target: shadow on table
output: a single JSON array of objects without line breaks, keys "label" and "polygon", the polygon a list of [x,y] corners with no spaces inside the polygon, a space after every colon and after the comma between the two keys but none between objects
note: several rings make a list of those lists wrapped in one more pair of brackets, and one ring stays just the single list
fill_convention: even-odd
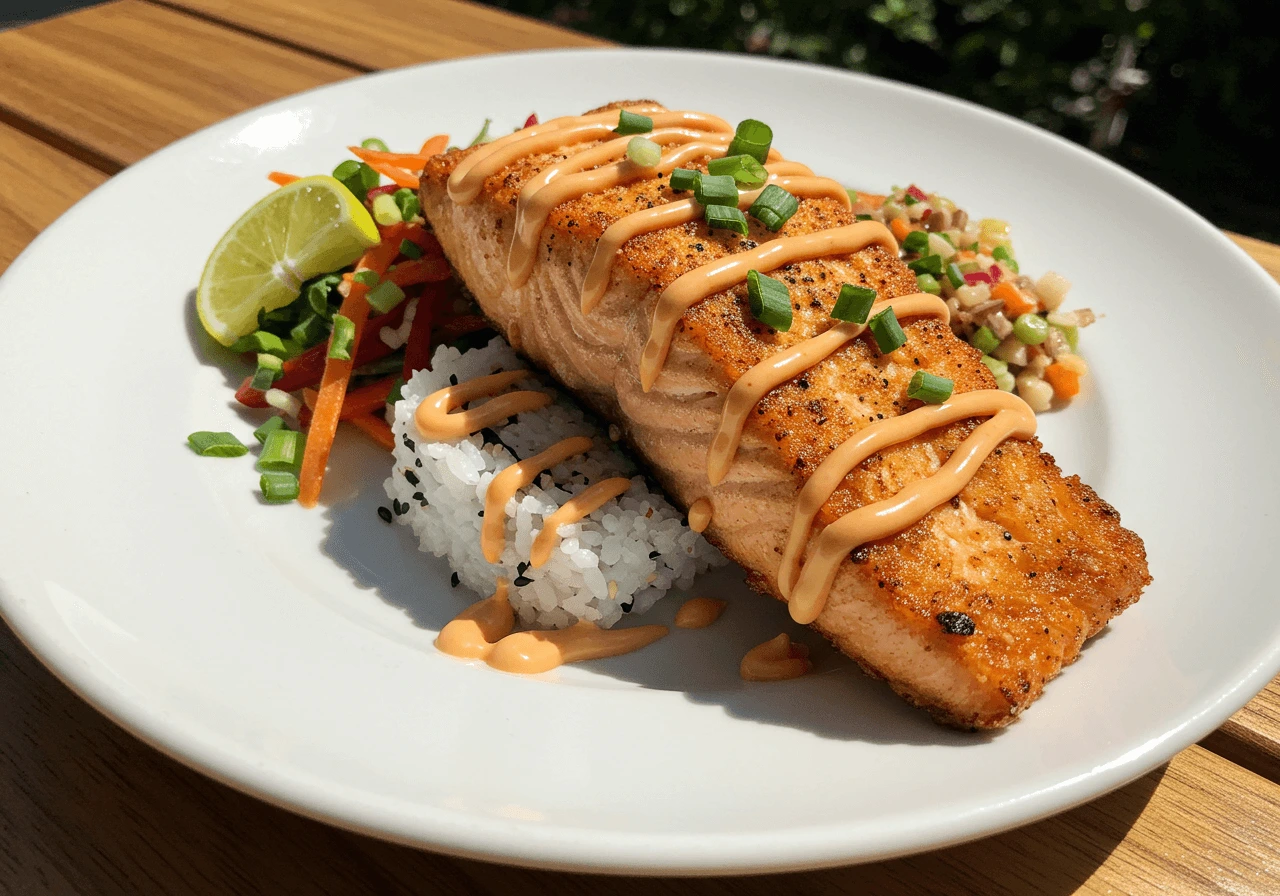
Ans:
[{"label": "shadow on table", "polygon": [[128,735],[71,693],[36,661],[0,622],[0,760],[0,821],[15,832],[5,841],[3,886],[16,893],[178,892],[198,896],[258,893],[391,894],[619,893],[628,896],[679,893],[689,896],[779,893],[957,894],[1067,896],[1088,881],[1135,824],[1166,772],[1163,766],[1124,788],[1058,818],[959,847],[871,865],[790,874],[731,879],[619,878],[526,870],[443,857],[349,833],[260,802],[202,776]]}]

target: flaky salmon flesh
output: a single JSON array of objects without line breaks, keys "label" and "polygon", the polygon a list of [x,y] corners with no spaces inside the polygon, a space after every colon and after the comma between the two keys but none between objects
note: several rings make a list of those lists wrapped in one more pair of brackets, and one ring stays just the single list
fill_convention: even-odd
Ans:
[{"label": "flaky salmon flesh", "polygon": [[[583,143],[519,159],[488,178],[473,203],[451,201],[446,181],[471,150],[456,150],[430,158],[420,179],[423,211],[455,270],[511,345],[622,431],[625,439],[673,501],[685,509],[707,496],[715,509],[706,537],[747,571],[751,587],[780,599],[778,571],[799,491],[812,471],[840,444],[871,424],[921,406],[906,395],[911,374],[921,369],[953,379],[956,393],[996,387],[979,353],[935,318],[905,318],[906,346],[883,355],[866,334],[772,392],[751,412],[735,462],[721,483],[709,484],[707,457],[728,389],[743,373],[769,355],[825,330],[841,283],[871,285],[883,299],[917,292],[916,277],[896,255],[879,246],[790,265],[770,273],[788,285],[795,310],[791,330],[779,333],[753,319],[744,284],[713,295],[683,314],[662,372],[651,391],[642,390],[638,370],[659,293],[685,272],[770,240],[850,224],[854,214],[834,198],[805,199],[777,234],[752,219],[747,237],[690,223],[635,237],[618,252],[606,295],[590,315],[581,312],[580,289],[604,228],[633,211],[678,199],[663,178],[649,178],[564,202],[549,213],[530,278],[517,289],[508,284],[507,264],[519,189],[546,167],[599,144]],[[1076,476],[1064,476],[1037,439],[1009,440],[996,449],[957,497],[894,536],[859,547],[840,565],[826,603],[812,627],[871,674],[944,723],[971,729],[998,728],[1015,719],[1111,618],[1133,603],[1150,580],[1142,539],[1121,526],[1119,514]],[[936,429],[872,456],[846,478],[815,520],[810,545],[825,525],[935,472],[981,421],[971,420]]]}]

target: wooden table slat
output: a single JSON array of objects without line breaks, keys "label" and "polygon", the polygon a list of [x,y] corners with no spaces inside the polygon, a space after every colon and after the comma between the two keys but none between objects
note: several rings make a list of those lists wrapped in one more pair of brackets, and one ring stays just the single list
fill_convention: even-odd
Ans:
[{"label": "wooden table slat", "polygon": [[0,123],[0,271],[4,270],[35,237],[69,207],[106,179],[107,175],[54,149],[27,134]]},{"label": "wooden table slat", "polygon": [[121,0],[0,34],[0,56],[4,61],[4,87],[0,94],[0,107],[123,164],[129,164],[195,130],[239,112],[292,93],[351,76],[356,70],[229,30],[194,17],[137,0]]},{"label": "wooden table slat", "polygon": [[152,0],[176,8],[183,8],[293,46],[304,47],[368,70],[381,69],[477,54],[548,48],[610,45],[606,41],[492,8],[450,0],[378,0],[377,13],[357,14],[348,0],[307,0],[305,16],[299,15],[296,0],[256,0],[250,4],[237,0]]},{"label": "wooden table slat", "polygon": [[[1016,893],[1191,892],[1274,893],[1280,877],[1280,678],[1203,743],[1136,783],[1063,816],[966,846],[861,868],[735,881],[604,880],[447,859],[341,832],[251,800],[181,767],[120,731],[60,685],[0,627],[0,832],[0,890],[28,893],[79,892],[505,892],[587,893],[616,888],[622,892],[771,893],[778,888],[812,893],[897,892]],[[345,0],[306,0],[305,12],[292,0],[122,0],[0,35],[6,85],[0,93],[0,270],[54,217],[113,171],[197,128],[260,103],[365,70],[482,52],[599,43],[541,23],[453,0],[377,0],[377,13],[355,13]],[[1279,280],[1280,247],[1229,234]],[[67,149],[93,164],[78,161],[48,143]]]}]

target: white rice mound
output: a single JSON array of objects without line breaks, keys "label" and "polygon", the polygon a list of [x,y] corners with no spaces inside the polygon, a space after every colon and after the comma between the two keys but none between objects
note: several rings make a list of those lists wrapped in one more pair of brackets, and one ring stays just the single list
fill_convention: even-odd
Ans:
[{"label": "white rice mound", "polygon": [[[682,514],[660,494],[650,490],[633,465],[579,408],[533,376],[517,387],[556,393],[556,402],[493,429],[503,444],[488,444],[481,433],[451,442],[421,440],[412,417],[422,399],[452,382],[526,366],[500,337],[483,347],[464,352],[443,345],[434,355],[431,370],[418,371],[402,389],[402,399],[394,406],[395,466],[385,486],[397,522],[412,527],[422,551],[448,558],[459,582],[481,595],[490,595],[499,576],[510,582],[510,600],[521,626],[558,629],[582,620],[610,628],[626,614],[643,614],[672,587],[688,588],[697,574],[726,561],[700,534],[689,529]],[[517,460],[538,453],[560,440],[578,434],[595,438],[593,449],[550,470],[506,504],[506,544],[498,564],[489,564],[482,554],[480,537],[485,494],[493,476]],[[631,489],[575,524],[560,527],[561,541],[543,566],[535,569],[528,562],[532,543],[547,516],[588,485],[613,476],[631,476]]]}]

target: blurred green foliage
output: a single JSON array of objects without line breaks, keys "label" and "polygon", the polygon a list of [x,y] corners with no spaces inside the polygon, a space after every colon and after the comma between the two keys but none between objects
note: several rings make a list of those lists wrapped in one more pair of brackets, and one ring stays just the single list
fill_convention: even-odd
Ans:
[{"label": "blurred green foliage", "polygon": [[1280,37],[1261,3],[1190,0],[1181,3],[1144,0],[820,0],[739,0],[497,0],[496,5],[623,43],[714,49],[801,59],[892,78],[962,97],[1021,118],[1090,146],[1168,190],[1221,226],[1280,242],[1275,154],[1280,110]]}]

